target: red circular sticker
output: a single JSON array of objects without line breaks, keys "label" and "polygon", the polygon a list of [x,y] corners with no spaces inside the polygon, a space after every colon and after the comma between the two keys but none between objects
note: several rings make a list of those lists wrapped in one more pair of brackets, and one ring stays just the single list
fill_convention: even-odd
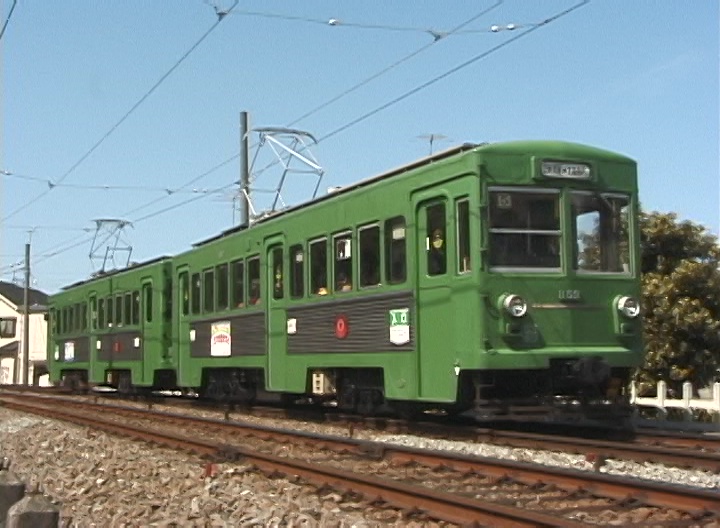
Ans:
[{"label": "red circular sticker", "polygon": [[336,317],[335,326],[335,334],[337,338],[342,339],[346,338],[349,332],[349,324],[346,315],[340,315]]}]

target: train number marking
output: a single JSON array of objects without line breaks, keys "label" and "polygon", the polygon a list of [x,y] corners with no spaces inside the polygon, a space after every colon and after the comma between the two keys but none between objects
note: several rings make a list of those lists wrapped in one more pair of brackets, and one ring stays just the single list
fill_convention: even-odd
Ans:
[{"label": "train number marking", "polygon": [[574,290],[572,289],[564,290],[560,289],[558,293],[559,300],[564,301],[578,301],[582,299],[580,290]]}]

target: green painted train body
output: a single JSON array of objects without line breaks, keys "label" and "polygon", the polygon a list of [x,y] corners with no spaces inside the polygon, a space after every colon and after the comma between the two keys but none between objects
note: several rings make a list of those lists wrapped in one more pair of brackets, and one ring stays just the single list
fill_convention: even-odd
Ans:
[{"label": "green painted train body", "polygon": [[130,385],[153,387],[166,382],[174,386],[174,369],[167,352],[171,349],[169,301],[171,293],[171,266],[169,258],[163,257],[128,269],[100,275],[92,279],[70,286],[50,297],[49,311],[50,317],[48,347],[48,362],[51,379],[57,381],[62,379],[74,386],[109,384],[128,389]]},{"label": "green painted train body", "polygon": [[[151,330],[160,347],[144,348],[142,357],[112,364],[90,351],[89,362],[71,364],[72,369],[86,368],[93,383],[120,367],[131,371],[133,385],[148,385],[173,375],[178,387],[194,388],[206,396],[248,399],[271,394],[334,402],[343,407],[373,409],[385,404],[454,410],[476,407],[505,412],[514,406],[546,406],[566,402],[623,403],[622,387],[641,356],[641,329],[636,307],[640,293],[636,163],[629,158],[600,149],[564,142],[532,141],[484,145],[465,145],[356,184],[258,222],[252,228],[230,230],[158,265],[172,285],[172,303],[163,327]],[[71,288],[53,298],[53,303],[80,302],[91,284],[108,284],[109,277]],[[115,274],[124,292],[141,289],[142,269]],[[70,365],[50,361],[52,377],[58,381]],[[51,348],[64,347],[56,337]]]}]

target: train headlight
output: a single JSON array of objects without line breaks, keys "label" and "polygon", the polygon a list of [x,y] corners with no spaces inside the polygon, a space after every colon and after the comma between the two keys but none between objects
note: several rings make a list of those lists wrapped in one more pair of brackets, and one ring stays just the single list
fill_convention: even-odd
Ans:
[{"label": "train headlight", "polygon": [[633,319],[639,316],[640,312],[640,304],[638,300],[632,297],[628,296],[622,296],[617,299],[616,307],[618,311],[623,315],[628,318]]},{"label": "train headlight", "polygon": [[513,317],[519,318],[524,316],[527,311],[527,303],[521,296],[513,294],[509,294],[504,296],[502,303],[503,308]]}]

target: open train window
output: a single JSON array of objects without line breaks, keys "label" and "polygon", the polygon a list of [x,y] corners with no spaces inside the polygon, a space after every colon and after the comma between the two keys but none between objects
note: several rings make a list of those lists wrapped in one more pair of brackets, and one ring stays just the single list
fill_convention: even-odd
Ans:
[{"label": "open train window", "polygon": [[228,277],[228,264],[222,264],[216,267],[217,285],[217,306],[218,310],[224,310],[228,308],[228,288],[229,284]]},{"label": "open train window", "polygon": [[490,266],[496,269],[511,269],[523,271],[559,271],[561,266],[560,194],[556,189],[541,190],[537,189],[495,188],[490,190],[489,224],[490,238],[489,250]]},{"label": "open train window", "polygon": [[294,299],[303,297],[304,293],[304,253],[301,245],[295,245],[290,248],[290,297]]},{"label": "open train window", "polygon": [[470,227],[469,202],[467,198],[456,200],[456,212],[457,266],[457,272],[461,274],[471,272],[470,236]]},{"label": "open train window", "polygon": [[245,307],[244,294],[244,260],[236,260],[231,263],[232,279],[232,307]]},{"label": "open train window", "polygon": [[248,305],[258,305],[261,301],[261,293],[260,270],[260,261],[259,257],[248,258]]},{"label": "open train window", "polygon": [[327,239],[324,238],[310,242],[310,273],[311,293],[317,295],[327,295],[328,291],[327,286]]},{"label": "open train window", "polygon": [[618,273],[630,273],[630,254],[628,217],[630,206],[630,199],[627,195],[578,191],[571,193],[572,213],[572,224],[575,242],[574,269],[583,272]]},{"label": "open train window", "polygon": [[353,267],[352,240],[351,233],[343,233],[334,237],[334,246],[335,250],[334,261],[334,291],[339,292],[345,292],[353,290]]},{"label": "open train window", "polygon": [[360,287],[370,287],[380,285],[380,228],[376,225],[359,228],[358,234],[359,240],[359,281]]},{"label": "open train window", "polygon": [[406,225],[404,217],[401,216],[390,219],[385,222],[385,256],[386,276],[388,284],[397,284],[405,282],[406,278]]},{"label": "open train window", "polygon": [[204,300],[203,307],[203,313],[212,313],[214,310],[214,271],[211,269],[203,271],[203,296]]}]

